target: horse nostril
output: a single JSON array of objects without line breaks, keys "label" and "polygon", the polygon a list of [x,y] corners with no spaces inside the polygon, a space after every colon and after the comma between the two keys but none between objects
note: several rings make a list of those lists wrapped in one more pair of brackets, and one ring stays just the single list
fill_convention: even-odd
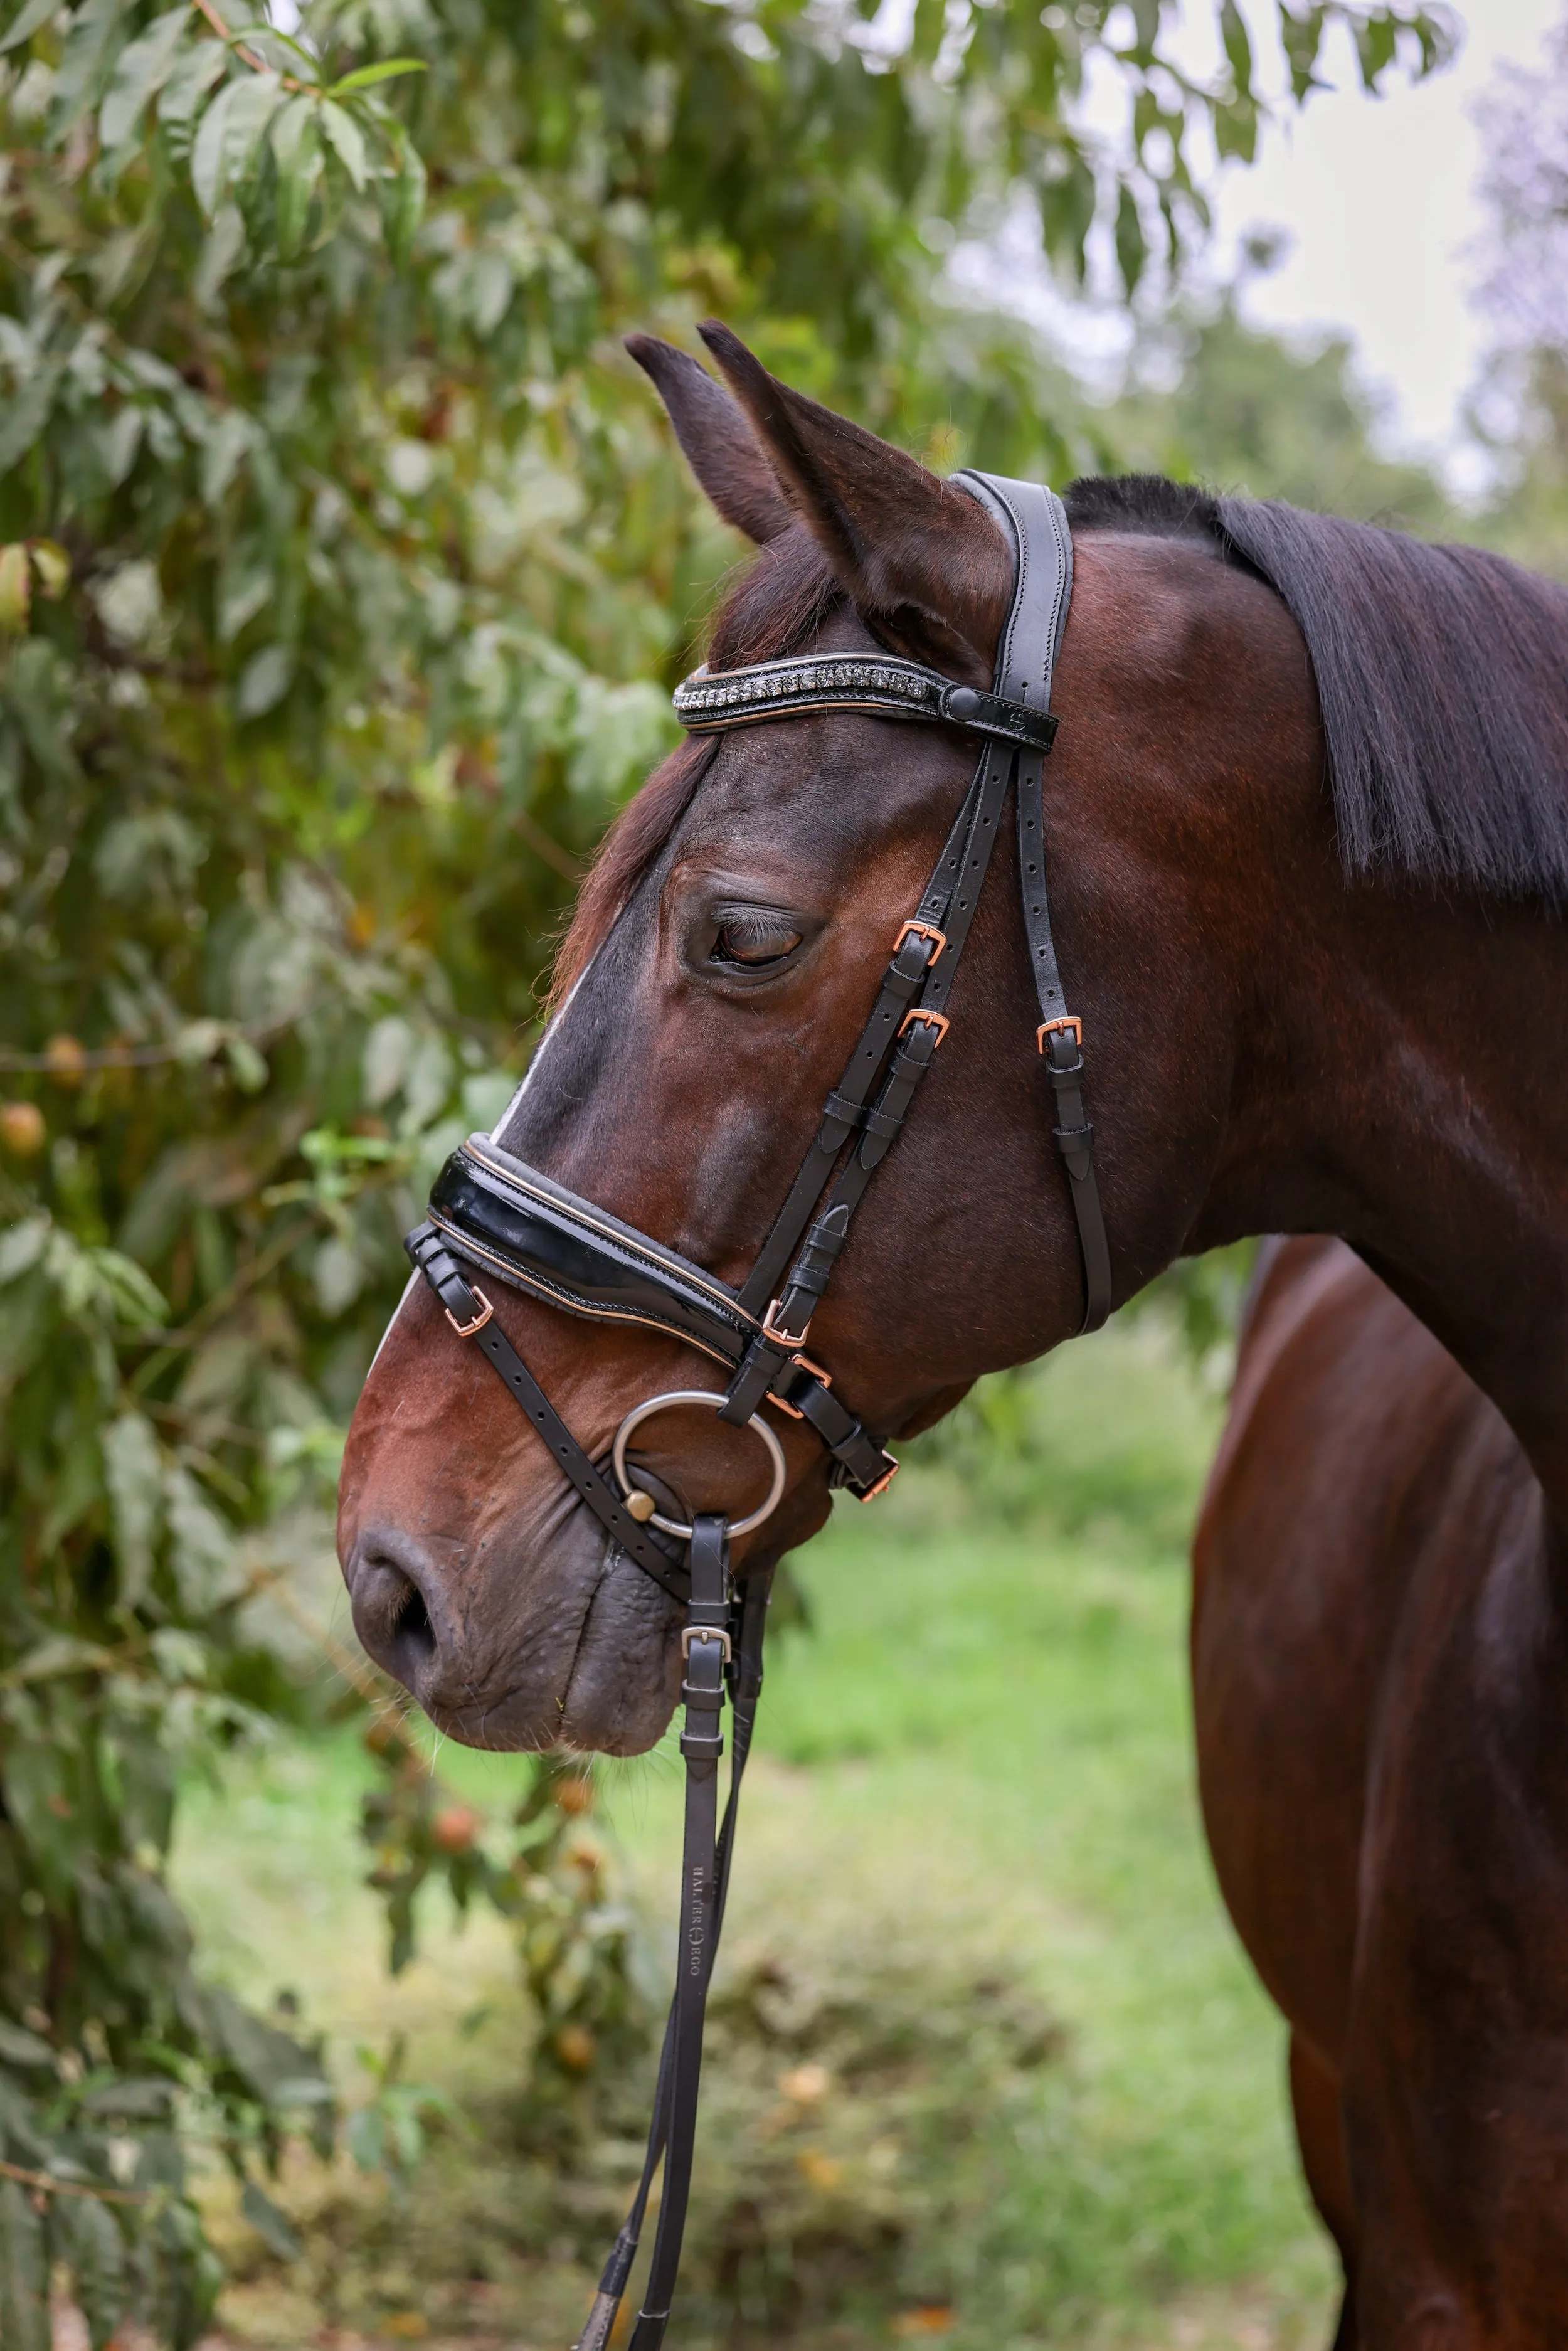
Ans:
[{"label": "horse nostril", "polygon": [[376,1662],[406,1686],[434,1660],[439,1644],[424,1593],[412,1568],[423,1562],[407,1558],[408,1547],[396,1536],[366,1541],[360,1552],[350,1581],[352,1614],[361,1642]]},{"label": "horse nostril", "polygon": [[392,1640],[401,1648],[413,1651],[424,1659],[432,1656],[435,1647],[435,1638],[423,1596],[417,1587],[410,1583],[401,1600],[395,1605],[389,1628]]}]

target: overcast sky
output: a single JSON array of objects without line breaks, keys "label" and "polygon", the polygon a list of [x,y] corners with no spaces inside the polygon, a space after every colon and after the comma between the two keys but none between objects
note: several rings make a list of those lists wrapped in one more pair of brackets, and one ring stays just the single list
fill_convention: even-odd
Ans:
[{"label": "overcast sky", "polygon": [[[1457,10],[1467,29],[1458,63],[1416,87],[1393,85],[1380,101],[1364,97],[1348,55],[1338,53],[1329,72],[1336,90],[1311,98],[1304,112],[1266,133],[1259,162],[1249,171],[1229,166],[1220,180],[1218,219],[1229,247],[1254,224],[1278,225],[1290,232],[1291,250],[1282,267],[1249,287],[1245,308],[1260,322],[1281,328],[1342,327],[1355,341],[1364,375],[1391,395],[1387,437],[1400,447],[1427,454],[1452,454],[1459,436],[1459,409],[1485,353],[1486,328],[1469,299],[1477,267],[1468,254],[1482,228],[1474,193],[1479,155],[1471,110],[1500,59],[1532,64],[1564,0],[1469,0]],[[1256,0],[1243,2],[1261,33],[1272,12]],[[1206,0],[1188,0],[1189,16],[1212,21]]]}]

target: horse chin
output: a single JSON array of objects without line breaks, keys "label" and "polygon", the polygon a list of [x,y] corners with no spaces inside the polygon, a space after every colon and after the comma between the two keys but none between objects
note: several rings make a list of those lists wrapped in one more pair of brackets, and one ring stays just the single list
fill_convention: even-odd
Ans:
[{"label": "horse chin", "polygon": [[[463,1576],[430,1545],[392,1530],[369,1530],[355,1545],[346,1571],[356,1631],[371,1657],[404,1687],[442,1734],[478,1749],[536,1751],[559,1745],[618,1755],[641,1754],[658,1741],[677,1701],[681,1677],[677,1611],[666,1594],[625,1556],[614,1552],[587,1511],[573,1508],[552,1531],[548,1575],[524,1558],[505,1576],[489,1559],[486,1608],[470,1607]],[[512,1595],[497,1624],[490,1618],[490,1596],[499,1587]]]}]

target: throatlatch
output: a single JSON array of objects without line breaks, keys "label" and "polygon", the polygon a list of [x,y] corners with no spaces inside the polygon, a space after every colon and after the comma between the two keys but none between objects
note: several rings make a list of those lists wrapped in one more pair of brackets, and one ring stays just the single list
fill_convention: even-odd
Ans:
[{"label": "throatlatch", "polygon": [[[687,731],[702,735],[836,708],[963,728],[983,737],[985,749],[922,900],[899,929],[870,1016],[753,1269],[738,1290],[476,1134],[448,1160],[431,1194],[429,1217],[405,1243],[459,1336],[478,1344],[616,1548],[686,1607],[681,1637],[686,1783],[679,1960],[642,2179],[576,2351],[605,2351],[630,2277],[654,2176],[664,2170],[650,2274],[629,2351],[660,2351],[670,2314],[689,2190],[706,2003],[723,1918],[738,1797],[760,1693],[770,1566],[749,1570],[737,1594],[729,1570],[729,1541],[762,1524],[784,1490],[783,1450],[762,1411],[770,1405],[810,1426],[831,1456],[830,1482],[869,1500],[886,1488],[898,1464],[833,1392],[831,1375],[801,1351],[873,1172],[898,1136],[950,1023],[946,1009],[1011,789],[1015,796],[1024,925],[1041,1016],[1035,1040],[1055,1100],[1054,1140],[1065,1168],[1083,1269],[1085,1332],[1105,1322],[1113,1294],[1107,1239],[1083,1096],[1082,1022],[1068,1010],[1048,911],[1042,768],[1057,728],[1050,691],[1071,591],[1072,542],[1061,501],[1043,486],[965,471],[953,478],[995,518],[1015,550],[1015,590],[988,695],[895,655],[804,655],[686,679],[674,699]],[[497,1323],[481,1273],[580,1317],[661,1330],[709,1356],[727,1375],[725,1389],[681,1390],[647,1399],[624,1419],[612,1451],[612,1482],[573,1437]],[[629,1474],[626,1447],[635,1429],[660,1409],[706,1405],[763,1442],[774,1473],[767,1500],[733,1527],[720,1515],[673,1521]],[[722,1827],[717,1813],[725,1695],[733,1704],[732,1773]]]}]

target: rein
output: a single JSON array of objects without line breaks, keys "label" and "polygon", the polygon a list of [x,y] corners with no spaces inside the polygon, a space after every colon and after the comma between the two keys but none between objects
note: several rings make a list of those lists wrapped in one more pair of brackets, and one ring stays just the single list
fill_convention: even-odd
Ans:
[{"label": "rein", "polygon": [[[567,1478],[620,1549],[686,1609],[681,1635],[686,1800],[677,1982],[663,2046],[644,2169],[576,2351],[605,2351],[630,2278],[653,2179],[664,2164],[651,2273],[628,2351],[659,2351],[669,2321],[689,2192],[706,2002],[722,1924],[740,1789],[762,1685],[762,1650],[771,1567],[731,1578],[728,1541],[763,1523],[784,1491],[784,1455],[763,1406],[808,1422],[831,1458],[828,1482],[869,1501],[887,1487],[899,1465],[832,1391],[831,1376],[801,1351],[873,1171],[895,1141],[950,1023],[946,1008],[1012,787],[1015,793],[1024,925],[1041,1017],[1035,1038],[1055,1100],[1054,1140],[1066,1171],[1085,1279],[1082,1332],[1101,1327],[1113,1302],[1109,1252],[1082,1092],[1082,1023],[1068,1012],[1050,922],[1044,860],[1043,766],[1059,723],[1049,710],[1051,681],[1071,591],[1072,548],[1064,507],[1048,487],[966,471],[952,478],[992,515],[1015,549],[1015,589],[988,695],[903,657],[835,654],[783,659],[687,679],[674,694],[675,713],[691,734],[709,734],[834,708],[961,727],[984,738],[979,763],[917,910],[900,928],[870,1017],[756,1263],[738,1290],[476,1134],[450,1157],[405,1248],[459,1334],[483,1350]],[[709,1356],[726,1374],[725,1390],[680,1390],[645,1399],[621,1424],[608,1477],[579,1445],[498,1325],[481,1273],[579,1317],[660,1330]],[[769,1455],[773,1483],[763,1505],[736,1524],[705,1512],[685,1524],[665,1517],[627,1471],[626,1447],[636,1428],[661,1410],[706,1405],[756,1435]],[[721,1826],[716,1802],[726,1690],[733,1708],[731,1784]]]}]

